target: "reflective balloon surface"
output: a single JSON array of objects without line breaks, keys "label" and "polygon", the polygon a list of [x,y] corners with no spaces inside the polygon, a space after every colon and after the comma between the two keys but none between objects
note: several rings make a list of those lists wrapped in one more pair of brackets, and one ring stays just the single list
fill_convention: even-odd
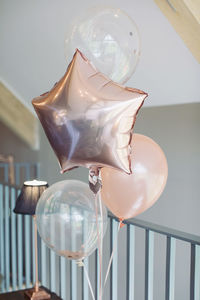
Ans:
[{"label": "reflective balloon surface", "polygon": [[53,149],[58,159],[63,172],[67,171],[75,167],[80,166],[89,168],[94,166],[100,168],[105,166],[115,168],[130,173],[130,145],[132,134],[132,129],[135,123],[137,114],[144,101],[147,96],[145,92],[135,89],[122,86],[113,82],[96,70],[81,52],[77,50],[65,74],[50,91],[38,97],[34,98],[32,102],[46,134]]},{"label": "reflective balloon surface", "polygon": [[86,15],[81,16],[71,27],[68,31],[65,42],[65,53],[67,61],[70,62],[71,59],[76,48],[80,49],[95,66],[100,71],[114,81],[121,83],[125,83],[131,76],[135,70],[140,54],[140,42],[139,33],[136,25],[130,17],[123,11],[117,8],[96,9],[89,10]]},{"label": "reflective balloon surface", "polygon": [[133,174],[129,175],[110,168],[103,168],[101,173],[102,177],[102,199],[106,205],[112,212],[116,216],[123,219],[127,219],[135,216],[143,212],[150,207],[157,201],[164,189],[167,181],[168,171],[167,161],[164,153],[158,144],[148,137],[138,134],[134,134],[132,140],[132,152],[131,156],[132,170]]},{"label": "reflective balloon surface", "polygon": [[[87,184],[76,180],[65,180],[54,184],[51,186],[44,192],[39,200],[36,210],[36,217],[39,234],[48,247],[55,251],[58,255],[66,257],[70,259],[79,260],[88,256],[98,247],[98,240],[96,220],[95,200],[95,196],[90,190]],[[99,235],[103,227],[103,232],[105,233],[107,225],[107,211],[104,205],[102,203],[103,219],[101,218],[99,201],[97,201],[97,206],[98,212],[97,216],[99,225]]]}]

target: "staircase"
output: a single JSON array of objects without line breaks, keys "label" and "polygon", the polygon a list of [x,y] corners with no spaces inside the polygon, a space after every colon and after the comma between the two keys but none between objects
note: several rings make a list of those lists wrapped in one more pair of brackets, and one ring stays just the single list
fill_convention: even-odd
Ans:
[{"label": "staircase", "polygon": [[[110,214],[108,231],[104,239],[104,274],[113,245],[116,248],[109,278],[104,294],[103,299],[108,300],[124,299],[129,300],[200,300],[200,237],[136,219],[125,220],[125,225],[119,234],[119,242],[115,246],[118,229],[118,220]],[[33,268],[35,259],[34,254],[34,231],[32,218],[28,216],[17,215],[12,212],[23,181],[38,177],[39,168],[36,164],[14,163],[15,185],[9,182],[8,164],[0,163],[1,172],[4,176],[4,182],[0,183],[0,273],[2,278],[1,287],[1,292],[12,291],[31,287],[34,283],[35,274]],[[86,279],[82,268],[78,267],[74,261],[70,261],[58,256],[52,251],[48,249],[38,235],[39,253],[39,276],[41,284],[57,294],[64,300],[91,300]],[[90,258],[85,260],[85,264],[88,269],[97,299],[98,291],[97,281],[98,267],[98,250]],[[185,281],[177,277],[178,260],[185,246],[188,250],[185,264],[189,263],[189,271],[182,275],[187,277],[187,285],[183,284]],[[181,291],[176,284],[177,280],[182,280]],[[183,264],[178,272],[179,276],[185,269]],[[179,296],[182,291],[184,296]]]}]

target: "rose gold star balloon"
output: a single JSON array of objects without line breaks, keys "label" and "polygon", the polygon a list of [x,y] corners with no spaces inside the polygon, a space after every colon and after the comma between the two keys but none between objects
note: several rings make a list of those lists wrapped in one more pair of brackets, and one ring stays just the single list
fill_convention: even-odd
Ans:
[{"label": "rose gold star balloon", "polygon": [[96,70],[92,64],[87,60],[79,50],[77,50],[63,78],[48,92],[32,100],[32,102],[38,116],[51,145],[59,161],[63,173],[64,172],[78,166],[93,167],[100,168],[104,166],[115,168],[130,173],[130,144],[132,135],[131,131],[135,122],[137,113],[147,95],[142,91],[125,87],[113,82]]}]

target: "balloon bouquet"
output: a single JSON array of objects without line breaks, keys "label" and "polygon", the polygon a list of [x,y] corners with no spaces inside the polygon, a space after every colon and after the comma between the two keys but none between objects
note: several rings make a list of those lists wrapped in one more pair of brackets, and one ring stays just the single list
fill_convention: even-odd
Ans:
[{"label": "balloon bouquet", "polygon": [[[136,26],[128,16],[119,9],[104,9],[88,15],[72,28],[72,34],[65,40],[71,52],[76,47],[82,50],[76,49],[73,58],[64,75],[49,92],[43,94],[32,101],[33,105],[49,141],[58,159],[62,174],[76,167],[82,166],[89,169],[89,184],[74,180],[67,180],[56,183],[49,187],[42,195],[38,203],[36,213],[39,233],[48,246],[59,255],[78,261],[79,265],[84,265],[83,260],[98,247],[100,268],[99,281],[99,300],[101,300],[103,292],[102,281],[102,243],[107,224],[106,205],[114,215],[119,218],[119,229],[124,220],[135,216],[149,208],[159,197],[165,186],[167,177],[167,163],[164,153],[154,141],[142,135],[132,133],[138,112],[148,94],[138,89],[125,87],[119,84],[128,80],[135,68],[139,55],[138,44],[134,41],[139,40]],[[86,273],[93,300],[94,295],[87,272]],[[90,60],[82,52],[86,52]],[[97,70],[93,63],[101,69]],[[118,83],[111,80],[116,79]],[[112,255],[109,265],[111,265]]]}]

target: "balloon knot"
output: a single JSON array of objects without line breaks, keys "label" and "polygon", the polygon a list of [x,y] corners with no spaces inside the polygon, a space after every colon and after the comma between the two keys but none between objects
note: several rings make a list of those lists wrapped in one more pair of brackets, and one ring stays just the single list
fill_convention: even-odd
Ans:
[{"label": "balloon knot", "polygon": [[89,186],[91,190],[94,194],[97,194],[100,190],[102,186],[102,183],[100,175],[100,169],[96,167],[90,167],[89,174]]},{"label": "balloon knot", "polygon": [[77,260],[76,263],[79,267],[84,267],[84,264],[82,260]]},{"label": "balloon knot", "polygon": [[119,217],[120,227],[121,228],[125,226],[125,224],[123,222],[124,219],[120,218]]}]

